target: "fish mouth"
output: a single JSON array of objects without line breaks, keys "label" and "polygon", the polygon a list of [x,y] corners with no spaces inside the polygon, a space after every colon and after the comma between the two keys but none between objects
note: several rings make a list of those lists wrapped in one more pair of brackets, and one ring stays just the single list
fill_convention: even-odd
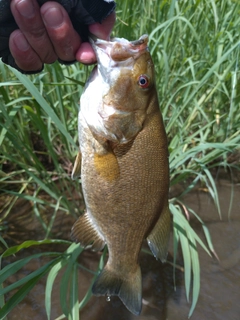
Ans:
[{"label": "fish mouth", "polygon": [[142,52],[147,50],[148,39],[148,35],[145,34],[138,39],[139,40],[129,41],[123,38],[113,38],[109,41],[100,39],[95,36],[91,34],[89,40],[94,50],[97,57],[98,62],[102,64],[102,56],[105,55],[114,61],[123,61],[132,58],[136,59]]},{"label": "fish mouth", "polygon": [[139,39],[131,41],[129,41],[123,38],[111,38],[110,41],[104,40],[96,37],[94,34],[90,33],[89,36],[89,40],[92,45],[98,44],[100,43],[104,44],[116,42],[130,43],[133,46],[139,46],[145,44],[147,45],[148,41],[148,35],[146,34],[142,35]]},{"label": "fish mouth", "polygon": [[148,51],[148,35],[142,35],[138,40],[130,41],[123,38],[113,38],[108,41],[100,39],[93,35],[90,35],[89,40],[96,55],[98,64],[98,70],[102,76],[103,80],[109,83],[113,80],[111,74],[114,68],[116,71],[113,75],[117,74],[117,70],[120,65],[128,68],[132,68],[135,59],[137,59],[143,52]]},{"label": "fish mouth", "polygon": [[148,41],[148,36],[149,35],[145,34],[144,35],[139,38],[139,39],[134,41],[130,41],[130,43],[134,46],[139,46],[146,45],[147,47]]}]

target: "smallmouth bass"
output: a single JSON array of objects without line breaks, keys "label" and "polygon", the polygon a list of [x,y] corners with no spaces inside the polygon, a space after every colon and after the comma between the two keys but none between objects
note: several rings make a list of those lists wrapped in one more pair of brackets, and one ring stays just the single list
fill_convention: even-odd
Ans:
[{"label": "smallmouth bass", "polygon": [[155,257],[165,261],[167,254],[171,220],[168,203],[169,179],[168,150],[167,139],[159,106],[154,77],[154,66],[147,46],[148,37],[144,34],[139,40],[131,41],[115,38],[110,41],[96,39],[91,41],[96,54],[98,63],[92,72],[80,100],[79,123],[79,135],[80,151],[74,166],[72,177],[76,178],[81,172],[82,188],[86,206],[86,211],[76,222],[72,229],[72,238],[82,246],[96,251],[101,250],[107,245],[109,254],[107,264],[94,283],[92,290],[94,295],[117,295],[128,309],[134,314],[140,314],[142,305],[142,277],[138,260],[143,240],[147,239],[149,246]]}]

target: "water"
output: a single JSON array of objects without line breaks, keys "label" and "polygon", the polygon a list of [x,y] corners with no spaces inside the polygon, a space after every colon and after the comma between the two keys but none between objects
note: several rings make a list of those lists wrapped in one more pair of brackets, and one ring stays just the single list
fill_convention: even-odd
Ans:
[{"label": "water", "polygon": [[[208,256],[203,250],[199,248],[201,275],[201,284],[199,300],[191,320],[240,320],[240,193],[240,185],[235,185],[234,196],[230,221],[228,217],[228,213],[231,190],[231,184],[225,180],[220,180],[218,186],[220,203],[222,210],[222,219],[221,221],[209,195],[205,192],[197,192],[187,195],[184,201],[198,213],[209,228],[216,251],[220,259],[220,263]],[[176,281],[177,287],[175,292],[172,277],[173,273],[172,266],[168,264],[162,264],[153,257],[142,253],[140,259],[143,278],[143,307],[141,315],[137,317],[131,314],[117,297],[92,297],[90,301],[81,312],[81,320],[177,320],[187,320],[190,305],[186,300],[182,267],[178,268],[176,272]],[[16,307],[8,316],[8,320],[18,320],[21,313],[21,320],[33,319],[38,320],[46,319],[44,304],[45,286],[44,279],[36,285],[27,298]],[[56,318],[62,314],[59,301],[60,275],[54,286],[52,305],[52,320]],[[81,264],[90,269],[96,270],[99,259],[99,254],[85,251],[81,256]],[[92,275],[86,271],[79,271],[79,291],[80,299],[83,298],[92,280]],[[25,275],[39,268],[43,261],[34,260],[22,272],[10,279],[12,283]],[[196,219],[191,219],[191,223],[200,237],[205,239],[200,225]],[[29,238],[29,233],[37,227],[34,223],[30,224],[28,219],[22,219],[28,223],[24,227]],[[65,231],[70,230],[72,223],[71,217],[66,221],[61,221]],[[16,223],[16,215],[12,222],[13,238],[19,235]],[[22,230],[20,236],[24,239],[24,234]],[[182,266],[181,255],[178,262]],[[171,253],[172,247],[172,242],[169,247]],[[62,227],[58,223],[55,228]],[[20,225],[21,231],[24,226]]]}]

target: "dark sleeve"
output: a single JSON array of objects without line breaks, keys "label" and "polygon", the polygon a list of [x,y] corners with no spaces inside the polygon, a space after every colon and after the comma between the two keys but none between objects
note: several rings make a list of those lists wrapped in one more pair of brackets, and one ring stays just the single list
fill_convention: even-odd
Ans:
[{"label": "dark sleeve", "polygon": [[[101,23],[107,16],[114,11],[116,5],[114,1],[110,0],[53,0],[59,3],[65,8],[69,15],[71,20],[74,27],[81,37],[83,41],[88,41],[88,29],[87,25],[97,22]],[[11,33],[18,28],[10,9],[10,0],[0,0],[0,57],[4,63],[8,64],[22,72],[26,73],[18,68],[10,52],[9,47],[9,38]],[[50,0],[37,0],[40,6]],[[30,73],[36,73],[40,71],[35,71],[33,72],[27,72]],[[62,60],[61,63],[65,63]]]}]

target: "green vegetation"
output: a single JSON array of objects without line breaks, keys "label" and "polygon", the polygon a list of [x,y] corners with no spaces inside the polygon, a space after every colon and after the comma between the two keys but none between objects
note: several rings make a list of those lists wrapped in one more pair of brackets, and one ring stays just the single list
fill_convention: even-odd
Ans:
[{"label": "green vegetation", "polygon": [[[240,47],[240,5],[234,0],[211,1],[130,0],[118,1],[116,26],[113,32],[114,36],[135,40],[145,33],[149,34],[149,45],[155,65],[160,104],[164,118],[169,139],[171,187],[184,182],[186,186],[184,193],[177,198],[170,198],[170,206],[173,216],[174,246],[173,250],[175,263],[179,242],[183,253],[186,291],[187,299],[191,301],[190,316],[196,305],[200,287],[200,268],[196,246],[201,245],[210,254],[214,254],[214,249],[206,226],[191,208],[185,208],[181,200],[182,196],[191,191],[199,182],[207,188],[221,214],[215,182],[211,169],[221,167],[231,170],[231,165],[228,161],[228,156],[239,148],[240,140],[240,78],[238,62]],[[77,151],[77,123],[78,103],[82,90],[82,85],[87,79],[90,69],[79,64],[66,67],[58,64],[47,66],[41,74],[30,76],[25,76],[1,63],[0,68],[0,208],[0,222],[2,259],[11,256],[23,248],[44,245],[43,252],[10,263],[0,271],[0,320],[4,318],[25,296],[33,287],[41,277],[47,274],[46,293],[46,312],[49,320],[51,312],[51,289],[57,274],[64,266],[66,271],[61,281],[60,299],[64,315],[59,317],[77,320],[79,316],[78,309],[83,307],[91,296],[90,287],[83,300],[79,303],[76,285],[78,263],[77,258],[83,249],[69,241],[52,239],[52,227],[56,218],[60,214],[78,216],[80,211],[81,196],[77,200],[73,195],[73,191],[81,195],[80,182],[71,180],[70,175],[73,161]],[[43,235],[42,241],[37,237],[4,250],[9,244],[5,237],[8,231],[8,220],[18,198],[23,198],[31,203],[35,218],[40,221],[42,228],[39,232]],[[4,281],[13,274],[17,273],[28,261],[41,256],[49,256],[49,262],[37,270],[11,285],[5,287]],[[206,239],[206,245],[199,239],[183,213],[186,210],[197,217],[202,224]],[[53,245],[59,246],[59,252],[49,252],[46,248]],[[5,305],[4,295],[9,292],[15,292]],[[95,274],[103,267],[105,250]],[[50,219],[46,220],[42,213],[50,211]],[[64,253],[60,248],[64,244],[67,249]],[[69,293],[66,300],[67,288]]]}]

